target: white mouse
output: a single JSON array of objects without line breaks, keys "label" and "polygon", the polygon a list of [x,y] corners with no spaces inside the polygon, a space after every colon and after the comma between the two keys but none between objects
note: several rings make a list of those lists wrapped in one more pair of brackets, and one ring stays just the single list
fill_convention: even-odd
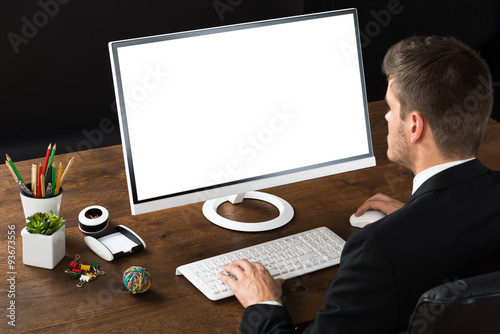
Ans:
[{"label": "white mouse", "polygon": [[363,214],[361,216],[357,217],[353,214],[350,218],[350,222],[353,227],[356,227],[361,228],[378,220],[386,216],[387,215],[382,212],[377,210],[371,210],[367,211]]}]

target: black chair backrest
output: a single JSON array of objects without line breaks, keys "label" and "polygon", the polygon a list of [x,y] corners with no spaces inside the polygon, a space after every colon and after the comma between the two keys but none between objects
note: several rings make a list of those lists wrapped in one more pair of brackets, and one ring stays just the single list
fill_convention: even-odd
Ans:
[{"label": "black chair backrest", "polygon": [[469,334],[494,333],[500,333],[500,271],[447,283],[434,288],[423,294],[419,300],[409,323],[408,334],[458,334],[465,333]]}]

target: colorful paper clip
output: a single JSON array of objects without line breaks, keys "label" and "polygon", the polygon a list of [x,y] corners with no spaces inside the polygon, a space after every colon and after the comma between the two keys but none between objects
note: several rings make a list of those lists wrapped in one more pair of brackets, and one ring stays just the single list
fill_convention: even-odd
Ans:
[{"label": "colorful paper clip", "polygon": [[77,253],[74,260],[73,260],[69,263],[69,267],[73,268],[77,268],[79,265],[79,263],[77,262],[80,257],[79,253],[78,255]]}]

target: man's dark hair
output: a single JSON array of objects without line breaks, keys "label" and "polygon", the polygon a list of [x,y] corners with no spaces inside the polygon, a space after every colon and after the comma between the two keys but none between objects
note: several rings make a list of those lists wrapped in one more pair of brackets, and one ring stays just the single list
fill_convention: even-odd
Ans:
[{"label": "man's dark hair", "polygon": [[461,41],[450,37],[427,36],[425,37],[411,37],[401,41],[390,48],[383,61],[383,70],[389,80],[393,79],[391,88],[401,107],[401,118],[405,119],[409,112],[417,110],[428,122],[439,149],[445,157],[455,159],[463,159],[472,157],[476,155],[482,140],[493,102],[491,73],[487,64],[475,51]]}]

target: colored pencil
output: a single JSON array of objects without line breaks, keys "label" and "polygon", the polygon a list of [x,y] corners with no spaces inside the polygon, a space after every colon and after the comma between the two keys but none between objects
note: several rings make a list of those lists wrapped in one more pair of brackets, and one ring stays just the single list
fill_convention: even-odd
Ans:
[{"label": "colored pencil", "polygon": [[7,161],[8,161],[12,169],[16,175],[18,180],[20,180],[23,184],[24,182],[21,176],[17,170],[13,162],[7,154],[6,155]]},{"label": "colored pencil", "polygon": [[54,146],[52,148],[50,156],[48,163],[48,166],[52,166],[53,159],[56,151],[56,144],[54,144]]},{"label": "colored pencil", "polygon": [[18,177],[17,176],[13,170],[10,164],[7,160],[5,160],[5,164],[11,174],[16,182],[18,181]]},{"label": "colored pencil", "polygon": [[75,157],[73,156],[69,162],[67,166],[62,175],[60,185],[61,187],[63,183],[68,171],[70,168],[73,162]]},{"label": "colored pencil", "polygon": [[50,143],[47,149],[46,155],[43,166],[42,174],[44,174],[45,175],[47,167],[48,167],[48,163],[51,152],[51,145]]},{"label": "colored pencil", "polygon": [[62,162],[60,162],[58,168],[57,180],[56,182],[55,195],[58,195],[59,193],[61,183],[62,171]]},{"label": "colored pencil", "polygon": [[43,163],[33,164],[31,166],[31,188],[28,187],[22,178],[11,158],[6,154],[5,164],[18,186],[21,192],[29,196],[40,198],[46,198],[55,196],[60,194],[62,185],[70,168],[75,160],[75,156],[72,157],[63,172],[63,163],[59,162],[57,168],[54,159],[56,152],[56,144],[52,145],[51,142],[48,146],[46,154]]}]

